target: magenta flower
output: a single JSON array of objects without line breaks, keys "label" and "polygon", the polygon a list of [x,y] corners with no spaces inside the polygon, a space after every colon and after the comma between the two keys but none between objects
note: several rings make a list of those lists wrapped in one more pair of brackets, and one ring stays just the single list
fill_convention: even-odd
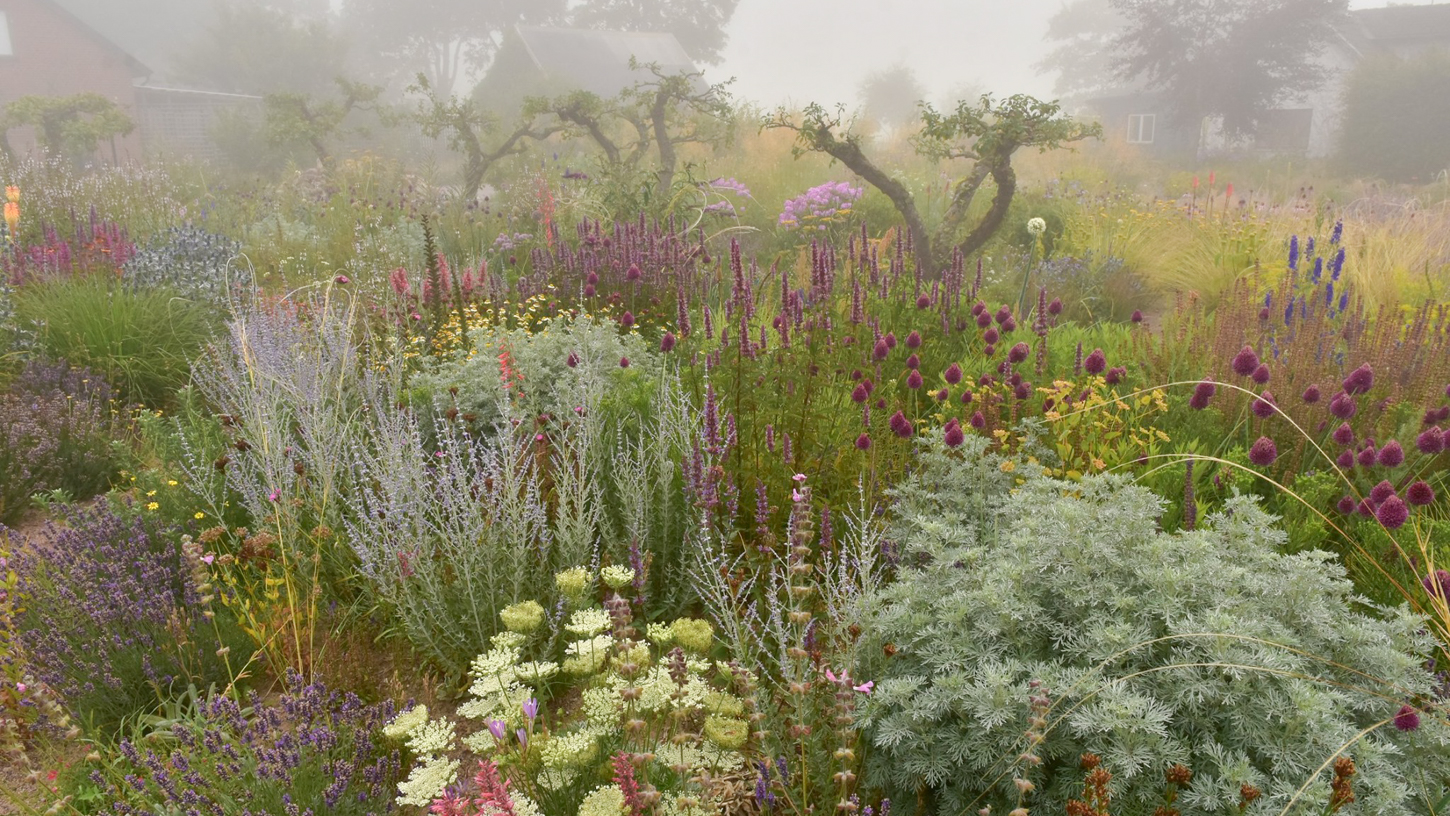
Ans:
[{"label": "magenta flower", "polygon": [[499,719],[495,719],[488,722],[487,726],[490,733],[497,740],[503,741],[507,734],[507,723],[503,720]]},{"label": "magenta flower", "polygon": [[1353,397],[1344,392],[1339,392],[1331,400],[1329,404],[1329,410],[1332,415],[1343,420],[1351,419],[1357,412],[1357,405]]},{"label": "magenta flower", "polygon": [[961,427],[954,421],[945,428],[944,441],[947,446],[954,449],[964,443],[964,433]]},{"label": "magenta flower", "polygon": [[952,363],[945,371],[943,375],[944,380],[950,385],[956,385],[961,382],[963,375],[962,368],[956,363]]},{"label": "magenta flower", "polygon": [[1352,496],[1346,495],[1337,502],[1337,508],[1340,513],[1347,516],[1354,512],[1357,504],[1356,500]]},{"label": "magenta flower", "polygon": [[1063,305],[1060,299],[1054,298],[1049,304],[1047,308],[1048,314],[1055,317],[1061,314],[1063,310]]},{"label": "magenta flower", "polygon": [[991,315],[985,310],[977,314],[976,323],[979,328],[986,328],[991,325],[992,320]]},{"label": "magenta flower", "polygon": [[1366,393],[1372,388],[1374,379],[1371,367],[1367,363],[1362,365],[1357,369],[1349,374],[1343,382],[1344,392],[1351,395]]},{"label": "magenta flower", "polygon": [[965,390],[961,396],[960,399],[961,404],[965,405],[971,403],[973,399],[973,393],[969,390]]},{"label": "magenta flower", "polygon": [[905,438],[912,436],[913,430],[911,422],[905,417],[902,411],[898,411],[889,419],[889,427],[898,437]]},{"label": "magenta flower", "polygon": [[666,353],[672,351],[678,341],[676,337],[672,332],[667,332],[662,336],[660,347],[661,351]]},{"label": "magenta flower", "polygon": [[1015,319],[1010,316],[1006,321],[1001,324],[1004,331],[1009,333],[1015,331],[1017,325]]},{"label": "magenta flower", "polygon": [[906,367],[914,370],[919,368],[920,364],[918,356],[912,353],[907,359],[905,363]]},{"label": "magenta flower", "polygon": [[1443,569],[1437,569],[1433,575],[1428,575],[1422,579],[1422,585],[1430,595],[1450,601],[1450,573]]},{"label": "magenta flower", "polygon": [[537,718],[539,707],[538,699],[530,698],[522,703],[522,712],[527,720],[531,722]]},{"label": "magenta flower", "polygon": [[1375,515],[1377,520],[1388,529],[1396,529],[1402,526],[1407,520],[1409,515],[1408,506],[1397,496],[1392,496],[1377,508]]},{"label": "magenta flower", "polygon": [[873,349],[873,358],[878,361],[883,360],[889,355],[889,348],[884,339],[877,341]]},{"label": "magenta flower", "polygon": [[1210,382],[1200,382],[1195,387],[1194,392],[1189,402],[1189,406],[1196,410],[1204,410],[1208,405],[1210,400],[1216,392],[1216,385]]},{"label": "magenta flower", "polygon": [[1387,480],[1383,480],[1373,487],[1369,495],[1369,499],[1373,504],[1377,505],[1381,504],[1391,497],[1395,495],[1395,490],[1393,484]]},{"label": "magenta flower", "polygon": [[570,352],[566,358],[566,365],[570,368],[576,368],[579,362],[579,358],[576,353]]},{"label": "magenta flower", "polygon": [[626,281],[633,282],[640,280],[642,276],[641,270],[637,264],[631,264],[626,273],[625,278]]},{"label": "magenta flower", "polygon": [[633,326],[635,319],[631,311],[625,311],[621,317],[620,322],[623,327],[627,329]]},{"label": "magenta flower", "polygon": [[1028,399],[1032,392],[1030,383],[1026,382],[1019,382],[1014,388],[1014,397],[1020,401]]},{"label": "magenta flower", "polygon": [[1259,358],[1252,348],[1246,345],[1233,359],[1231,365],[1234,372],[1241,376],[1251,376],[1260,365]]},{"label": "magenta flower", "polygon": [[983,341],[987,344],[995,344],[999,341],[1000,337],[998,330],[996,328],[988,327],[983,333]]},{"label": "magenta flower", "polygon": [[851,398],[855,403],[860,404],[864,403],[869,397],[869,392],[864,383],[858,383],[853,390],[851,394]]},{"label": "magenta flower", "polygon": [[1106,367],[1106,359],[1105,354],[1101,348],[1095,348],[1093,352],[1084,359],[1084,368],[1089,374],[1094,375],[1102,373]]},{"label": "magenta flower", "polygon": [[1267,418],[1273,416],[1276,412],[1274,397],[1270,391],[1266,390],[1252,403],[1252,410],[1254,414],[1260,418]]},{"label": "magenta flower", "polygon": [[1335,431],[1332,438],[1335,443],[1341,446],[1349,446],[1353,443],[1355,436],[1352,428],[1347,422],[1340,425]]},{"label": "magenta flower", "polygon": [[1008,353],[1008,361],[1013,364],[1019,363],[1025,360],[1030,354],[1030,347],[1024,342],[1019,342],[1010,349]]},{"label": "magenta flower", "polygon": [[949,390],[947,388],[943,388],[936,392],[935,396],[938,401],[945,401],[949,398],[950,394]]},{"label": "magenta flower", "polygon": [[972,427],[979,429],[983,428],[986,423],[983,413],[979,410],[973,414],[969,421]]},{"label": "magenta flower", "polygon": [[1310,385],[1303,393],[1302,398],[1305,403],[1310,404],[1314,404],[1318,402],[1321,397],[1321,391],[1317,385]]},{"label": "magenta flower", "polygon": [[621,357],[618,365],[622,368],[629,368],[630,362],[627,357]]},{"label": "magenta flower", "polygon": [[1354,456],[1351,450],[1343,450],[1336,459],[1336,463],[1341,469],[1348,470],[1353,468],[1355,464]]},{"label": "magenta flower", "polygon": [[897,344],[897,340],[893,332],[888,332],[887,335],[883,338],[888,348],[894,350]]},{"label": "magenta flower", "polygon": [[923,385],[923,379],[919,371],[912,369],[906,379],[906,384],[909,389],[915,390],[920,389]]},{"label": "magenta flower", "polygon": [[1369,443],[1358,453],[1357,460],[1360,466],[1368,468],[1374,466],[1377,460],[1377,452],[1373,444]]},{"label": "magenta flower", "polygon": [[855,441],[855,447],[859,450],[863,451],[868,450],[871,446],[871,440],[868,434],[862,432]]},{"label": "magenta flower", "polygon": [[1411,485],[1407,490],[1407,499],[1409,504],[1417,506],[1426,506],[1434,502],[1435,497],[1435,493],[1429,484],[1422,480],[1418,480]]},{"label": "magenta flower", "polygon": [[1277,449],[1273,440],[1265,436],[1261,436],[1251,447],[1249,453],[1249,460],[1257,466],[1264,467],[1271,465],[1278,457]]},{"label": "magenta flower", "polygon": [[1426,455],[1436,455],[1444,450],[1445,444],[1443,431],[1437,427],[1431,427],[1418,436],[1416,442],[1417,448]]},{"label": "magenta flower", "polygon": [[924,294],[917,298],[916,305],[919,310],[924,310],[930,306],[930,298]]},{"label": "magenta flower", "polygon": [[1002,325],[1012,318],[1012,314],[1010,309],[1007,305],[1003,304],[997,311],[995,315],[995,319],[998,324]]},{"label": "magenta flower", "polygon": [[1254,382],[1261,385],[1266,383],[1270,380],[1271,373],[1267,365],[1261,363],[1253,372],[1251,377]]},{"label": "magenta flower", "polygon": [[334,279],[336,284],[344,285],[350,283],[350,278],[345,275],[339,274]]},{"label": "magenta flower", "polygon": [[1403,705],[1392,720],[1396,729],[1402,732],[1409,732],[1417,730],[1420,725],[1420,718],[1418,712],[1414,708],[1409,705]]},{"label": "magenta flower", "polygon": [[1375,516],[1375,509],[1373,504],[1367,498],[1361,500],[1357,506],[1356,511],[1361,517],[1371,518]]},{"label": "magenta flower", "polygon": [[995,353],[995,346],[991,344],[987,344],[983,350],[984,356],[988,357],[992,357]]},{"label": "magenta flower", "polygon": [[1144,321],[1144,316],[1141,310],[1134,310],[1130,318],[1131,322],[1138,325]]},{"label": "magenta flower", "polygon": [[920,347],[922,343],[922,339],[920,335],[917,331],[912,331],[907,337],[905,342],[908,349],[914,350]]},{"label": "magenta flower", "polygon": [[[982,314],[986,309],[986,305],[982,301],[978,301],[973,306],[970,313],[974,316]],[[1450,396],[1450,386],[1447,386],[1447,396]]]},{"label": "magenta flower", "polygon": [[1378,451],[1377,461],[1380,466],[1391,468],[1397,467],[1403,463],[1404,459],[1404,452],[1400,443],[1396,440],[1391,440],[1382,448]]}]

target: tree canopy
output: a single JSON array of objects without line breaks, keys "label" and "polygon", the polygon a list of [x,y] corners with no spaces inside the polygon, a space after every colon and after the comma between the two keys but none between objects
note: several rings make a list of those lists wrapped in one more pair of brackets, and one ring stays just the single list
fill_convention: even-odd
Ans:
[{"label": "tree canopy", "polygon": [[278,8],[250,3],[228,2],[217,6],[215,20],[202,37],[184,48],[176,60],[176,71],[183,81],[207,90],[263,95],[274,93],[320,93],[329,91],[335,78],[343,73],[349,45],[321,19],[305,19]]}]

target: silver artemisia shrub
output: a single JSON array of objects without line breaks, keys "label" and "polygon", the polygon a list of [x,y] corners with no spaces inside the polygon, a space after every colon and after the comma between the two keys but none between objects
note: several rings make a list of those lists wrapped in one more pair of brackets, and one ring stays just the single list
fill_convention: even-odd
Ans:
[{"label": "silver artemisia shrub", "polygon": [[902,551],[898,580],[876,592],[874,622],[866,633],[877,687],[859,717],[874,749],[869,773],[898,805],[951,816],[980,810],[1058,812],[1084,789],[1078,757],[1091,751],[1112,774],[1113,812],[1150,813],[1163,801],[1166,770],[1180,762],[1194,773],[1174,805],[1185,813],[1235,812],[1243,784],[1263,791],[1247,812],[1278,814],[1304,789],[1292,812],[1322,811],[1330,797],[1331,759],[1341,753],[1355,761],[1354,799],[1341,813],[1429,813],[1443,799],[1450,779],[1450,734],[1426,659],[1433,648],[1419,620],[1404,609],[1373,608],[1358,597],[1333,556],[1317,551],[1282,554],[1286,536],[1250,497],[1235,498],[1196,531],[1169,535],[1156,527],[1164,500],[1120,477],[1064,482],[1026,473],[1039,467],[996,458],[976,438],[957,452],[925,450],[920,471],[897,491],[895,539]]}]

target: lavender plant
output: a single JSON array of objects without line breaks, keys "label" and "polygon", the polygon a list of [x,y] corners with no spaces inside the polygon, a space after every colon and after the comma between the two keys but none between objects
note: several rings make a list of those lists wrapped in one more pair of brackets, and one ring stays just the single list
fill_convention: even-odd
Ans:
[{"label": "lavender plant", "polygon": [[178,714],[129,739],[122,740],[109,765],[90,774],[90,781],[101,789],[97,804],[106,812],[129,816],[164,812],[217,814],[333,814],[358,816],[394,812],[393,792],[402,761],[397,750],[388,747],[379,731],[395,715],[392,703],[366,705],[352,694],[329,691],[319,684],[303,685],[300,677],[289,678],[295,688],[270,704],[253,695],[245,708],[225,694],[190,700]]},{"label": "lavender plant", "polygon": [[[1079,783],[1069,764],[1085,751],[1098,754],[1117,776],[1113,798],[1125,808],[1152,808],[1161,790],[1160,775],[1175,762],[1194,765],[1193,786],[1178,793],[1181,808],[1209,812],[1233,806],[1246,783],[1263,791],[1253,810],[1277,813],[1340,752],[1358,764],[1356,813],[1429,813],[1446,792],[1450,736],[1425,658],[1433,645],[1420,619],[1404,609],[1366,608],[1331,557],[1318,551],[1281,555],[1285,536],[1252,500],[1236,497],[1194,531],[1170,535],[1154,528],[1163,500],[1114,476],[1063,483],[988,452],[973,439],[955,455],[938,446],[923,451],[921,472],[897,488],[893,538],[902,544],[899,579],[873,596],[876,613],[867,634],[878,683],[859,720],[875,750],[871,778],[888,788],[897,804],[915,801],[925,813],[1021,807],[1025,790],[1033,807],[1061,808]],[[1427,714],[1411,728],[1393,728],[1403,708]]]},{"label": "lavender plant", "polygon": [[91,510],[72,508],[50,524],[13,559],[25,608],[15,622],[24,654],[37,676],[60,695],[71,715],[93,735],[109,738],[127,717],[153,709],[171,693],[191,682],[229,684],[235,679],[227,654],[238,634],[214,614],[215,593],[207,583],[199,551],[185,554],[173,541],[146,528],[139,516],[131,518],[104,503]]}]

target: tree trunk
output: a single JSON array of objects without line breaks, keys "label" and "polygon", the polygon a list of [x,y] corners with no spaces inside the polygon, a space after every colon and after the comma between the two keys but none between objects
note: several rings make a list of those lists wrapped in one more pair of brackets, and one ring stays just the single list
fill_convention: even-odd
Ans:
[{"label": "tree trunk", "polygon": [[658,176],[659,182],[658,191],[662,199],[668,200],[673,181],[673,177],[677,160],[675,146],[668,131],[667,110],[668,96],[662,91],[657,94],[651,113],[651,122],[659,154],[660,167]]},{"label": "tree trunk", "polygon": [[831,141],[825,151],[887,196],[912,232],[916,253],[917,264],[925,264],[924,272],[927,277],[937,277],[941,270],[932,253],[931,237],[908,189],[902,183],[879,168],[865,156],[857,145],[849,141]]},{"label": "tree trunk", "polygon": [[980,250],[1001,226],[1005,219],[1016,189],[1016,179],[1015,172],[1010,164],[1010,153],[1007,157],[993,160],[990,172],[997,188],[990,210],[959,247],[964,256],[969,256]]}]

